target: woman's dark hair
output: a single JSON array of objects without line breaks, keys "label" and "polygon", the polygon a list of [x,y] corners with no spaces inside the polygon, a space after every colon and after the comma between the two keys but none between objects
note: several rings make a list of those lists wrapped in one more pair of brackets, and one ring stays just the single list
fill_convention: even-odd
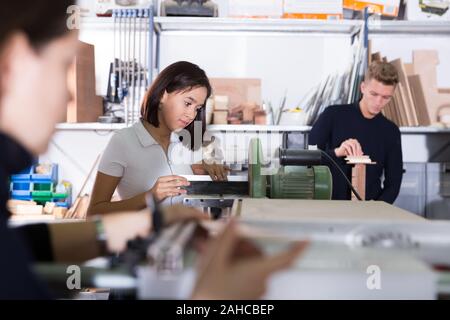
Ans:
[{"label": "woman's dark hair", "polygon": [[67,11],[68,7],[75,4],[75,0],[18,0],[14,1],[9,1],[3,5],[0,11],[0,50],[10,35],[15,32],[23,32],[28,38],[32,46],[37,49],[48,42],[63,35],[68,32],[67,23],[68,16]]},{"label": "woman's dark hair", "polygon": [[[180,61],[170,65],[159,74],[146,94],[141,109],[141,117],[154,126],[159,128],[158,112],[161,100],[165,92],[170,93],[187,91],[195,88],[202,87],[207,88],[207,96],[204,102],[204,106],[207,100],[210,96],[212,91],[210,83],[204,71],[196,65],[185,61]],[[185,128],[189,133],[191,138],[190,149],[193,150],[199,148],[200,145],[195,144],[194,129],[194,123],[201,120],[202,126],[202,135],[199,141],[202,141],[204,133],[206,129],[205,120],[205,112],[204,107],[199,110],[195,119],[189,126]]]}]

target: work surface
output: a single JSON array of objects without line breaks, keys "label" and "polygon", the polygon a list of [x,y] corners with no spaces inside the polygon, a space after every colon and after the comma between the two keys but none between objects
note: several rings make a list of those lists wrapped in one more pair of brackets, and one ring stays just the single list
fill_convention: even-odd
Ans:
[{"label": "work surface", "polygon": [[344,201],[322,200],[304,200],[282,199],[267,199],[242,199],[239,205],[235,206],[233,214],[243,219],[252,219],[271,221],[288,221],[331,220],[376,221],[413,221],[422,222],[427,220],[419,216],[381,201]]}]

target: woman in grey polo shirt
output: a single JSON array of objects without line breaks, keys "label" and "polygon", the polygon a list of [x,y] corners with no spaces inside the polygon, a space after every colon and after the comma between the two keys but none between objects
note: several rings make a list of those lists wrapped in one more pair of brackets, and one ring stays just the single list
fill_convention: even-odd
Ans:
[{"label": "woman in grey polo shirt", "polygon": [[[203,161],[200,149],[205,128],[205,117],[204,106],[211,93],[211,87],[205,72],[196,65],[185,61],[180,61],[169,66],[160,73],[145,96],[142,106],[140,121],[128,128],[118,131],[111,139],[101,159],[91,199],[89,214],[98,214],[126,210],[140,210],[146,206],[146,195],[151,194],[164,205],[174,204],[182,200],[180,196],[186,192],[183,188],[190,183],[182,175],[193,175],[192,165],[200,162],[200,168],[209,174],[213,180],[225,180],[228,168],[219,164],[207,164]],[[116,188],[121,199],[120,201],[110,201]]]}]

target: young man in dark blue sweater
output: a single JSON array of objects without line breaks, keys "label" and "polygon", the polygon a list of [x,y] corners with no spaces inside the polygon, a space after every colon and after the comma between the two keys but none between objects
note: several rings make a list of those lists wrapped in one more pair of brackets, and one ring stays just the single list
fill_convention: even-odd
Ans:
[{"label": "young man in dark blue sweater", "polygon": [[[323,150],[334,159],[350,180],[351,174],[351,166],[346,164],[345,157],[352,156],[368,155],[376,165],[367,165],[366,178],[366,200],[378,200],[393,203],[398,195],[402,179],[403,165],[402,159],[401,138],[399,128],[392,122],[384,117],[381,112],[391,99],[398,83],[398,73],[394,66],[386,62],[373,62],[369,67],[361,87],[363,97],[359,103],[348,105],[336,105],[328,107],[321,115],[311,130],[309,137],[309,145],[317,145],[319,149]],[[343,177],[327,158],[323,158],[324,162],[329,166],[333,177],[333,193],[332,198],[336,200],[351,200],[351,190]],[[384,173],[384,181],[382,186],[381,179]]]}]

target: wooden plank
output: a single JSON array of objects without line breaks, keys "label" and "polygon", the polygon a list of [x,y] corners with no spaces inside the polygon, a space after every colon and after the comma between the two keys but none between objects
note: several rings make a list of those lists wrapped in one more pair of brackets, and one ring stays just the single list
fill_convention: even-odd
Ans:
[{"label": "wooden plank", "polygon": [[423,87],[424,95],[431,123],[435,123],[439,122],[439,114],[442,107],[450,104],[450,94],[445,90],[441,93],[437,84],[437,67],[439,64],[439,58],[437,50],[415,50],[413,53],[413,61],[415,73],[421,76],[421,80],[424,85]]},{"label": "wooden plank", "polygon": [[[357,164],[352,167],[352,185],[363,201],[366,199],[366,166],[365,164]],[[354,193],[352,191],[352,198],[351,196],[352,201],[359,201]]]},{"label": "wooden plank", "polygon": [[396,59],[390,62],[396,67],[398,73],[400,82],[404,88],[404,94],[405,98],[404,100],[405,104],[405,108],[407,111],[408,118],[408,122],[413,126],[418,126],[418,122],[414,104],[414,102],[411,95],[410,88],[408,80],[406,71],[401,59]]},{"label": "wooden plank", "polygon": [[413,126],[413,122],[411,113],[410,112],[410,108],[408,107],[408,103],[406,95],[405,90],[402,83],[399,83],[398,87],[400,103],[400,107],[399,109],[402,115],[403,119],[403,126]]},{"label": "wooden plank", "polygon": [[401,94],[401,85],[400,82],[394,94],[395,104],[395,110],[399,125],[400,126],[407,126],[407,120],[406,115],[404,112]]},{"label": "wooden plank", "polygon": [[407,64],[409,63],[404,63],[404,68],[406,72],[407,76],[414,75],[415,73],[414,69],[414,65],[411,63]]},{"label": "wooden plank", "polygon": [[80,41],[78,52],[68,74],[68,89],[72,97],[67,106],[67,123],[93,122],[97,122],[99,116],[103,115],[103,101],[102,97],[96,95],[95,63],[94,46]]},{"label": "wooden plank", "polygon": [[412,75],[407,77],[409,81],[411,86],[411,90],[415,103],[417,113],[419,120],[419,126],[427,126],[431,125],[430,117],[427,106],[421,78],[419,75]]},{"label": "wooden plank", "polygon": [[396,114],[396,109],[395,111],[396,106],[394,96],[389,103],[388,105],[389,109],[389,115],[390,115],[389,119],[394,122],[398,127],[399,125],[399,123]]}]

